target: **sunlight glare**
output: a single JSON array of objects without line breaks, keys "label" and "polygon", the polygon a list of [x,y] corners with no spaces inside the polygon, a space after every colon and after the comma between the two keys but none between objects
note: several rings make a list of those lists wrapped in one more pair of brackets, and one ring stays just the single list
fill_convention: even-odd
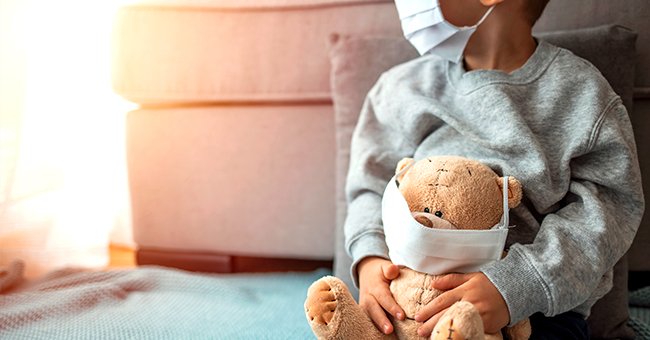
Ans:
[{"label": "sunlight glare", "polygon": [[[24,90],[17,169],[9,200],[18,201],[42,195],[31,202],[29,214],[38,215],[39,209],[55,217],[49,231],[40,237],[47,236],[46,247],[53,249],[106,249],[109,234],[116,222],[126,220],[117,216],[128,203],[125,156],[125,114],[135,106],[112,92],[110,81],[111,33],[114,17],[119,6],[131,1],[29,0],[18,2],[21,9],[15,13],[20,20],[14,33],[25,58]],[[98,257],[89,256],[86,263],[80,257],[77,262],[91,266],[103,265],[107,260],[106,255]],[[18,224],[14,224],[11,244],[17,247],[22,243],[16,233]],[[36,230],[25,224],[22,232],[31,233]],[[8,242],[4,241],[0,229],[0,243],[5,249]],[[28,224],[30,218],[26,215],[23,222]]]}]

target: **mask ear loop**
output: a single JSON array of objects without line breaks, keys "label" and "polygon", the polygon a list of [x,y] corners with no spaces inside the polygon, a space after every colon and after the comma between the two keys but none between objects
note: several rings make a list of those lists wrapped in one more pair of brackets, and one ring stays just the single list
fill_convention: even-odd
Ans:
[{"label": "mask ear loop", "polygon": [[509,216],[508,195],[508,176],[504,176],[503,179],[503,214],[501,220],[500,225],[498,229],[508,228],[509,226]]},{"label": "mask ear loop", "polygon": [[[476,24],[471,26],[459,27],[459,29],[472,29],[476,28],[484,22],[488,16],[489,16],[496,6],[496,4],[492,6],[491,6]],[[433,7],[440,7],[440,0],[436,0],[436,6]],[[444,13],[442,16],[444,20],[448,22],[444,17]],[[439,12],[442,13],[442,11]]]},{"label": "mask ear loop", "polygon": [[394,175],[394,179],[398,187],[399,187],[399,182],[398,178],[402,175],[416,163],[414,162],[412,162],[397,173]]},{"label": "mask ear loop", "polygon": [[483,16],[474,26],[470,26],[470,28],[476,28],[484,22],[491,12],[492,12],[496,5],[492,5]]}]

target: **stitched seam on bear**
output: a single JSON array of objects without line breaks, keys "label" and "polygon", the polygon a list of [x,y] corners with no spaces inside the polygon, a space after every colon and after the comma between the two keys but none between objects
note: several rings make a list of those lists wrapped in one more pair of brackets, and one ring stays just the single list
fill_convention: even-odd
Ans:
[{"label": "stitched seam on bear", "polygon": [[422,307],[422,300],[425,290],[424,285],[425,287],[426,281],[426,275],[421,275],[421,281],[419,284],[418,291],[419,293],[417,297],[416,304],[418,305],[417,312],[419,312],[421,307]]},{"label": "stitched seam on bear", "polygon": [[[444,169],[446,165],[447,161],[443,161],[443,162],[440,167],[436,172],[436,178],[434,183],[436,183],[436,190],[434,190],[434,194],[433,201],[438,201],[438,191],[437,187],[440,179],[441,173],[445,171],[439,171]],[[437,207],[433,209],[438,209]]]}]

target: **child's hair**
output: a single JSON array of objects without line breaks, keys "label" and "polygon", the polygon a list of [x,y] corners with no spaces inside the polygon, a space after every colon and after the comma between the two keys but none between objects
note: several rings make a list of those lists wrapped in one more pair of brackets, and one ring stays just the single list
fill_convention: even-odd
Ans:
[{"label": "child's hair", "polygon": [[536,21],[540,18],[545,8],[549,1],[550,0],[525,0],[526,4],[526,10],[530,24],[534,25]]}]

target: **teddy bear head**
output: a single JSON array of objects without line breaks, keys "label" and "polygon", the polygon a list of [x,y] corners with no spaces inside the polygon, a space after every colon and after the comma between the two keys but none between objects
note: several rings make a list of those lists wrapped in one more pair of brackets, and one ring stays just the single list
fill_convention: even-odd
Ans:
[{"label": "teddy bear head", "polygon": [[[417,221],[427,227],[449,229],[488,229],[499,223],[503,212],[503,179],[485,165],[477,161],[455,156],[437,156],[425,158],[416,162],[413,158],[404,158],[397,165],[396,172],[399,189],[407,202],[410,210]],[[508,176],[508,207],[513,208],[520,203],[522,196],[522,187],[518,180]]]}]

